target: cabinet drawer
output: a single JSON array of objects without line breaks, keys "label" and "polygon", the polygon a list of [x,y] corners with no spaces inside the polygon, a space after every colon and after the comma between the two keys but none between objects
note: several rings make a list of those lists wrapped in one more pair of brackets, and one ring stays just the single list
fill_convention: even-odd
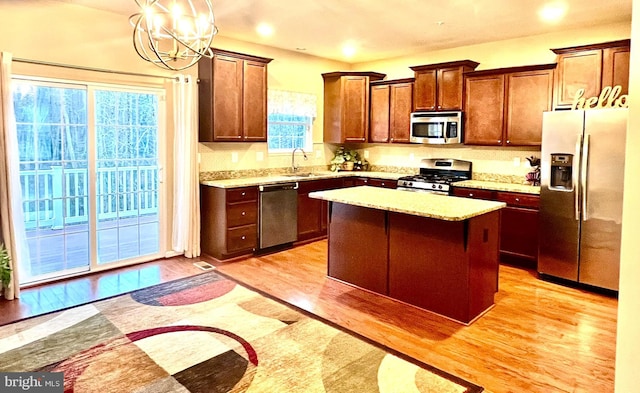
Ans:
[{"label": "cabinet drawer", "polygon": [[246,202],[230,204],[227,205],[227,227],[230,228],[239,226],[252,224],[256,224],[257,220],[257,204],[254,200],[250,202]]},{"label": "cabinet drawer", "polygon": [[454,187],[453,192],[454,196],[470,198],[481,199],[493,200],[494,198],[493,191],[478,189],[464,188]]},{"label": "cabinet drawer", "polygon": [[248,225],[243,227],[232,228],[227,230],[227,252],[230,253],[243,250],[250,250],[256,247],[257,233],[257,225]]},{"label": "cabinet drawer", "polygon": [[535,195],[515,193],[505,192],[497,192],[497,196],[496,198],[498,201],[507,203],[508,206],[513,206],[529,208],[538,209],[539,207],[539,196]]},{"label": "cabinet drawer", "polygon": [[227,203],[230,203],[246,201],[253,201],[257,200],[258,191],[256,187],[249,187],[245,188],[238,188],[228,189],[226,192],[226,199]]},{"label": "cabinet drawer", "polygon": [[396,188],[397,184],[397,180],[393,180],[379,179],[372,178],[368,179],[368,185],[370,186],[388,188]]}]

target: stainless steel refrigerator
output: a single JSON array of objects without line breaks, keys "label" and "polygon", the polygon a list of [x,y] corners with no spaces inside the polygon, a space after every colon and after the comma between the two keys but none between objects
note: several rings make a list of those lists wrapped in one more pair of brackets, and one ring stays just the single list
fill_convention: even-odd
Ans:
[{"label": "stainless steel refrigerator", "polygon": [[541,162],[540,224],[538,271],[542,274],[618,291],[623,190],[624,182],[625,144],[627,124],[627,109],[600,109],[544,112],[543,119]]}]

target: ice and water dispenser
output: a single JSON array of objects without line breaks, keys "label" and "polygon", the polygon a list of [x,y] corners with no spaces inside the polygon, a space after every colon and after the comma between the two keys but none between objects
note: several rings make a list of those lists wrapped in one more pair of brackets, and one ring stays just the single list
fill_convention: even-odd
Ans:
[{"label": "ice and water dispenser", "polygon": [[573,154],[551,154],[551,172],[549,189],[553,189],[567,191],[573,190],[573,172],[572,174],[573,166]]}]

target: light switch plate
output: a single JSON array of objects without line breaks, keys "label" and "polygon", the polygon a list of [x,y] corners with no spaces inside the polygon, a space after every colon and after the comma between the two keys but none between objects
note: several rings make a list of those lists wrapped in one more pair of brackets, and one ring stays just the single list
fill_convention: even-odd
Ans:
[{"label": "light switch plate", "polygon": [[369,158],[369,152],[368,150],[364,150],[364,158],[367,159]]},{"label": "light switch plate", "polygon": [[516,167],[520,167],[521,163],[521,161],[519,157],[514,157],[513,160],[513,166]]},{"label": "light switch plate", "polygon": [[233,163],[237,163],[238,161],[238,153],[236,152],[232,152],[231,155],[231,160]]},{"label": "light switch plate", "polygon": [[264,152],[259,151],[257,152],[256,153],[256,161],[264,161]]}]

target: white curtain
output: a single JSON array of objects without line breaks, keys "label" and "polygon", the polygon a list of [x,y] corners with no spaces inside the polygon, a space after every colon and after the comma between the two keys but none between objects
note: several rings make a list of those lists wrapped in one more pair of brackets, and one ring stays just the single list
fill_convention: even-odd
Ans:
[{"label": "white curtain", "polygon": [[10,286],[4,290],[5,299],[13,299],[19,297],[19,280],[18,273],[20,264],[29,262],[29,254],[24,225],[22,207],[22,198],[19,174],[19,153],[11,87],[11,67],[12,57],[11,53],[3,52],[0,55],[0,200],[0,225],[3,241],[11,259],[12,278]]},{"label": "white curtain", "polygon": [[173,85],[174,131],[173,156],[174,160],[173,215],[172,247],[174,251],[182,253],[189,258],[200,256],[200,213],[199,190],[198,145],[198,129],[196,113],[196,90],[191,76],[179,75]]}]

